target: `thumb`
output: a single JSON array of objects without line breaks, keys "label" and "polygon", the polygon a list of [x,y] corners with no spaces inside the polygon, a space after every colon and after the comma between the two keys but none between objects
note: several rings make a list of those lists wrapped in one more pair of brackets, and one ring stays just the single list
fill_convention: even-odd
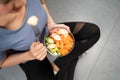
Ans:
[{"label": "thumb", "polygon": [[30,48],[35,48],[37,44],[38,43],[34,42],[32,43]]}]

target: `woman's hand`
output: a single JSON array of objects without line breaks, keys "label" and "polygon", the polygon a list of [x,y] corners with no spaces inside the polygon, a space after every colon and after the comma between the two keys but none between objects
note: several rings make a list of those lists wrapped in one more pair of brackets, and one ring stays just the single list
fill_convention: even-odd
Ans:
[{"label": "woman's hand", "polygon": [[29,54],[32,58],[33,59],[42,60],[46,57],[47,53],[47,49],[44,47],[42,43],[38,42],[33,42],[30,48]]},{"label": "woman's hand", "polygon": [[50,27],[49,26],[49,30],[50,30],[56,27],[61,27],[65,29],[69,32],[71,32],[69,26],[68,26],[64,24],[56,24],[54,25]]}]

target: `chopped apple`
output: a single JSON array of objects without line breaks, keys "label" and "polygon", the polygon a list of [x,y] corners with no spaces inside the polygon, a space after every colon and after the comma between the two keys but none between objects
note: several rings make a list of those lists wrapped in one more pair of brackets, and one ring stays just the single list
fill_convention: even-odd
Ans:
[{"label": "chopped apple", "polygon": [[55,40],[61,40],[61,39],[60,35],[59,35],[55,33],[50,35],[52,36],[51,37]]},{"label": "chopped apple", "polygon": [[48,44],[47,47],[49,49],[51,49],[56,48],[56,44]]},{"label": "chopped apple", "polygon": [[52,38],[48,37],[44,39],[47,41],[45,42],[53,44],[54,42],[54,40]]},{"label": "chopped apple", "polygon": [[62,35],[68,34],[68,31],[64,29],[59,29],[58,32],[58,34],[64,34]]}]

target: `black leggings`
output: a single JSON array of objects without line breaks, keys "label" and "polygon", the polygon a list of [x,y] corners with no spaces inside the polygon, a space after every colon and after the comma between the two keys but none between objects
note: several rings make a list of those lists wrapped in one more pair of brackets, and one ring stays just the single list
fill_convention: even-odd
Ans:
[{"label": "black leggings", "polygon": [[[73,79],[75,67],[78,59],[78,55],[79,56],[82,54],[91,47],[97,42],[100,36],[100,32],[99,28],[95,25],[90,23],[85,23],[85,24],[81,30],[80,28],[80,31],[78,33],[74,34],[75,39],[76,43],[75,41],[75,46],[71,53],[69,55],[62,57],[57,58],[54,62],[60,69],[60,70],[56,76],[57,77],[53,77],[55,76],[53,74],[53,70],[50,63],[49,62],[47,58],[46,58],[42,61],[35,60],[27,62],[24,64],[20,64],[21,67],[24,71],[25,72],[28,79],[29,80],[54,80],[54,79],[55,78],[55,80],[74,80]],[[70,30],[73,31],[76,24],[76,22],[72,22],[68,23],[64,23],[69,26],[70,26]]]},{"label": "black leggings", "polygon": [[27,79],[28,80],[55,80],[54,77],[55,79],[52,67],[50,63],[46,57],[43,61],[33,60],[34,61],[29,61],[23,64],[20,64],[20,66],[24,71],[26,75]]},{"label": "black leggings", "polygon": [[[100,30],[98,26],[94,24],[89,23],[85,23],[81,29],[76,33],[74,34],[75,40],[75,46],[71,53],[66,56],[57,58],[54,62],[60,69],[60,70],[56,76],[56,79],[59,80],[73,80],[74,72],[76,64],[78,60],[78,56],[79,56],[84,53],[84,52],[90,48],[99,40],[100,34]],[[69,26],[70,26],[70,29],[73,33],[74,27],[75,29],[76,22],[71,22],[73,23],[64,23]]]}]

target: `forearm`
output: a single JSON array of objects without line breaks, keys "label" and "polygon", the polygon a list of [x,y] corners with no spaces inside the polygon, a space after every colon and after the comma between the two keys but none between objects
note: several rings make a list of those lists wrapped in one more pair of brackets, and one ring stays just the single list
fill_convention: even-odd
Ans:
[{"label": "forearm", "polygon": [[44,0],[40,0],[43,6],[43,7],[45,10],[48,16],[48,20],[47,23],[48,29],[51,29],[53,25],[55,25],[56,24],[51,15],[46,4]]},{"label": "forearm", "polygon": [[31,60],[32,60],[32,56],[31,58],[28,54],[30,53],[29,52],[23,52],[25,53],[15,54],[11,55],[7,57],[4,61],[1,66],[2,68],[7,67],[13,66],[21,63],[24,62]]},{"label": "forearm", "polygon": [[24,62],[37,59],[38,60],[42,61],[46,56],[47,55],[47,51],[43,44],[39,42],[33,42],[30,47],[30,50],[22,53],[13,54],[9,55],[8,56],[3,62],[1,66],[0,64],[0,67],[4,68],[2,67],[8,67],[16,65],[21,63]]}]

